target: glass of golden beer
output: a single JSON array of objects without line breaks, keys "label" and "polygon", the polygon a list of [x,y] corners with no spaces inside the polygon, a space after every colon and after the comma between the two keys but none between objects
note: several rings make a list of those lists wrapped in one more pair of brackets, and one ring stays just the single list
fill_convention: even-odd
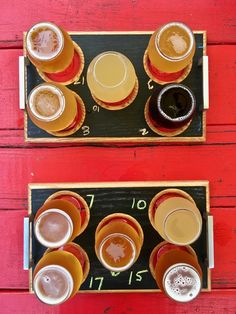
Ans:
[{"label": "glass of golden beer", "polygon": [[89,218],[89,209],[87,204],[83,198],[77,194],[73,192],[67,191],[59,192],[52,195],[47,199],[43,205],[37,212],[34,219],[34,232],[37,239],[40,243],[46,247],[51,248],[56,248],[61,246],[74,239],[84,231],[88,224]]},{"label": "glass of golden beer", "polygon": [[187,68],[190,67],[195,51],[196,44],[195,43],[195,39],[193,33],[190,28],[186,25],[182,23],[178,22],[172,22],[162,26],[152,34],[147,48],[146,55],[146,64],[151,74],[158,79],[168,82],[178,80],[180,77],[182,81],[187,75],[183,75],[186,71],[189,72]]},{"label": "glass of golden beer", "polygon": [[137,94],[138,90],[138,82],[135,71],[134,67],[129,59],[124,55],[118,52],[112,51],[108,51],[98,55],[93,59],[88,68],[87,75],[87,83],[92,95],[96,102],[107,109],[115,110],[124,108],[128,106],[135,98]]},{"label": "glass of golden beer", "polygon": [[149,265],[151,273],[160,289],[168,296],[172,299],[179,302],[188,302],[197,297],[200,292],[202,284],[202,271],[195,251],[189,246],[178,246],[166,242],[162,242],[154,248],[150,256]]},{"label": "glass of golden beer", "polygon": [[42,83],[34,88],[29,94],[27,108],[28,114],[30,118],[35,125],[51,134],[58,136],[64,136],[72,134],[78,130],[82,125],[84,121],[85,117],[85,107],[83,102],[81,98],[75,93],[66,87],[62,85],[54,83]]},{"label": "glass of golden beer", "polygon": [[172,136],[177,135],[183,132],[190,124],[196,110],[196,100],[194,95],[190,88],[182,84],[170,84],[163,87],[161,86],[157,87],[150,98],[149,98],[145,107],[145,118],[151,129],[157,133],[161,135],[165,135]]},{"label": "glass of golden beer", "polygon": [[35,293],[41,302],[51,305],[57,305],[62,303],[74,296],[79,289],[81,285],[85,280],[89,272],[89,260],[85,251],[78,245],[74,243],[69,243],[55,250],[47,250],[44,255],[37,264],[34,270],[33,277],[33,288]]},{"label": "glass of golden beer", "polygon": [[116,271],[120,272],[129,269],[135,262],[138,258],[143,244],[143,232],[141,227],[139,223],[132,217],[128,215],[121,213],[116,213],[105,217],[99,224],[96,230],[95,235],[95,251],[98,258],[105,268],[112,271]]},{"label": "glass of golden beer", "polygon": [[201,214],[194,201],[188,194],[180,190],[176,189],[167,189],[157,194],[152,200],[149,207],[149,218],[152,225],[155,228],[162,238],[171,243],[178,245],[185,245],[190,244],[196,241],[201,234],[202,226],[202,218]]},{"label": "glass of golden beer", "polygon": [[50,22],[41,22],[31,27],[26,36],[26,48],[27,54],[30,60],[36,67],[45,80],[58,82],[68,84],[78,79],[83,70],[84,62],[84,57],[81,48],[76,44],[72,40],[68,33],[60,27]]}]

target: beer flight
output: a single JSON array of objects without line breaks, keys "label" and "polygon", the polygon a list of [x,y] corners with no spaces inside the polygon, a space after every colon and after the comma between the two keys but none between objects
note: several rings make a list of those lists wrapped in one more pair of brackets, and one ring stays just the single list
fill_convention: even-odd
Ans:
[{"label": "beer flight", "polygon": [[[78,80],[84,68],[84,57],[82,49],[75,43],[64,29],[52,23],[46,22],[34,25],[26,34],[26,47],[27,55],[45,82],[40,84],[30,91],[27,103],[28,116],[36,126],[57,137],[73,134],[82,126],[86,116],[86,106],[80,96],[65,86]],[[88,205],[80,195],[70,191],[64,191],[62,195],[56,193],[50,196],[38,210],[34,218],[34,233],[38,241],[47,248],[43,256],[34,268],[33,277],[33,289],[38,298],[46,304],[60,304],[73,297],[89,274],[90,262],[85,249],[72,241],[86,231],[90,216]],[[148,214],[150,224],[164,240],[154,248],[149,259],[150,271],[159,288],[174,301],[185,302],[193,300],[200,292],[202,284],[202,272],[196,253],[190,245],[199,238],[202,228],[202,217],[193,199],[186,193],[180,190],[166,190],[157,194],[150,203]],[[147,48],[143,53],[143,66],[148,76],[159,84],[147,101],[144,114],[147,123],[154,132],[163,135],[166,130],[174,136],[183,132],[190,124],[196,108],[196,101],[193,91],[181,83],[190,72],[196,44],[192,31],[183,23],[173,22],[162,26],[151,35]],[[137,95],[140,84],[134,66],[127,56],[117,51],[103,51],[90,62],[86,75],[88,88],[96,103],[107,110],[121,110],[132,104]],[[94,250],[99,261],[107,270],[119,272],[125,271],[134,265],[138,258],[142,258],[142,247],[145,240],[142,228],[136,219],[126,214],[118,212],[102,219],[97,226],[94,236]]]},{"label": "beer flight", "polygon": [[[85,249],[72,241],[79,237],[85,231],[90,222],[90,211],[85,199],[75,192],[64,190],[49,196],[37,211],[33,223],[35,236],[39,243],[47,248],[44,254],[34,268],[33,277],[33,289],[38,298],[43,302],[51,305],[60,304],[73,297],[89,274],[90,261]],[[200,236],[202,229],[202,216],[193,198],[187,193],[179,189],[171,189],[167,188],[154,196],[149,205],[148,214],[150,228],[154,228],[163,241],[154,247],[149,257],[149,269],[157,285],[164,293],[175,301],[188,302],[194,299],[199,294],[202,284],[202,270],[196,253],[191,246]],[[130,269],[136,262],[138,258],[142,258],[142,250],[145,240],[142,227],[138,221],[130,215],[121,212],[117,212],[104,217],[98,222],[95,232],[91,237],[94,241],[94,251],[98,260],[105,269],[114,272],[124,272]]]},{"label": "beer flight", "polygon": [[[25,43],[27,56],[45,82],[40,84],[30,91],[27,102],[27,108],[28,116],[35,125],[56,137],[69,136],[81,128],[86,117],[86,104],[80,96],[66,86],[78,80],[83,71],[86,57],[77,43],[73,42],[68,33],[60,27],[52,23],[45,22],[34,25],[26,34]],[[196,45],[193,33],[184,23],[174,22],[162,26],[151,35],[146,49],[143,53],[143,66],[150,79],[158,83],[151,96],[146,102],[144,113],[144,118],[151,129],[157,134],[164,136],[176,136],[186,130],[192,121],[196,108],[196,102],[193,90],[181,83],[190,72]],[[121,110],[132,104],[137,96],[141,83],[137,76],[135,68],[130,59],[122,53],[115,51],[103,51],[92,59],[86,71],[86,82],[92,97],[97,104],[107,110]]]}]

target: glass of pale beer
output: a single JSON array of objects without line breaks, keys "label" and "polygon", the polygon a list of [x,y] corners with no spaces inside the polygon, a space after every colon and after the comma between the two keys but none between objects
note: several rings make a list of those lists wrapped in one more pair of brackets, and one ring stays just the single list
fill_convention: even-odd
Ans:
[{"label": "glass of pale beer", "polygon": [[33,288],[35,293],[41,302],[51,305],[57,305],[62,303],[74,296],[88,275],[90,266],[88,257],[85,251],[78,245],[74,243],[69,243],[55,250],[47,250],[44,255],[39,261],[36,266],[33,273]]},{"label": "glass of pale beer", "polygon": [[[160,75],[166,73],[175,73],[179,72],[187,67],[192,61],[195,51],[195,47],[196,47],[194,35],[191,29],[186,25],[182,23],[178,22],[172,22],[162,26],[152,34],[147,49],[147,54],[149,65],[153,73],[157,73]],[[179,73],[180,75],[183,73]]]},{"label": "glass of pale beer", "polygon": [[180,302],[187,302],[191,301],[197,297],[201,290],[202,282],[202,270],[195,252],[190,246],[178,246],[166,242],[162,242],[154,248],[150,256],[149,265],[151,273],[160,289],[169,297],[174,300]]},{"label": "glass of pale beer", "polygon": [[174,189],[168,189],[157,194],[152,200],[149,207],[149,218],[152,225],[158,232],[162,238],[171,243],[178,245],[187,245],[192,243],[196,241],[199,237],[201,233],[202,227],[202,218],[201,214],[194,201],[188,194],[180,190]]},{"label": "glass of pale beer", "polygon": [[39,70],[47,75],[49,80],[60,82],[62,83],[74,78],[78,72],[81,72],[83,66],[84,60],[83,54],[81,48],[77,44],[75,45],[67,32],[62,28],[50,22],[41,22],[31,27],[26,36],[26,48],[27,54],[30,60],[36,67]]},{"label": "glass of pale beer", "polygon": [[120,272],[129,269],[135,262],[138,259],[143,242],[143,232],[141,227],[139,223],[132,217],[128,215],[121,213],[116,213],[105,217],[99,224],[96,230],[95,235],[95,251],[98,258],[105,268],[112,271],[116,271]]},{"label": "glass of pale beer", "polygon": [[148,101],[148,106],[147,110],[148,118],[150,118],[153,125],[160,128],[166,128],[171,130],[180,128],[189,124],[192,119],[196,109],[196,100],[192,90],[188,87],[182,84],[170,84],[163,86],[157,87]]},{"label": "glass of pale beer", "polygon": [[113,106],[113,109],[122,105],[123,104],[129,104],[137,92],[137,79],[134,67],[129,59],[124,55],[118,52],[112,51],[108,51],[100,54],[93,59],[88,68],[87,75],[87,80],[88,86],[92,95],[96,100],[108,105]]},{"label": "glass of pale beer", "polygon": [[34,88],[29,94],[27,108],[28,114],[34,124],[40,128],[56,136],[62,136],[67,133],[73,133],[79,129],[82,125],[85,118],[85,108],[82,99],[76,94],[65,86],[55,83],[42,83]]},{"label": "glass of pale beer", "polygon": [[61,246],[74,239],[83,232],[87,225],[89,220],[89,211],[87,203],[78,195],[75,197],[74,195],[72,196],[64,191],[63,194],[52,196],[47,200],[45,202],[41,208],[37,212],[34,219],[34,232],[37,239],[40,243],[46,247],[51,248],[56,248]]}]

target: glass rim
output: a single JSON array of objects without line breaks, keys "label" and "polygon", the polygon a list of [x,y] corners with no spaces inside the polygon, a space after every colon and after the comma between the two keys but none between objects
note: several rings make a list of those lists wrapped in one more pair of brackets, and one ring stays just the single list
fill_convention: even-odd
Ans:
[{"label": "glass rim", "polygon": [[[194,211],[184,208],[180,208],[182,209],[176,209],[171,212],[165,217],[164,222],[164,226],[163,230],[166,237],[171,244],[178,245],[189,245],[194,242],[198,239],[201,233],[202,228],[202,224],[199,218]],[[180,243],[175,240],[169,235],[168,236],[168,232],[166,232],[166,226],[168,218],[170,218],[171,215],[181,210],[182,211],[191,212],[196,219],[196,221],[198,225],[198,231],[195,236],[196,237],[193,237],[191,241],[182,242]]]},{"label": "glass rim", "polygon": [[[162,57],[169,61],[176,62],[184,60],[191,52],[194,44],[194,35],[191,29],[185,24],[181,22],[176,22],[178,21],[174,22],[171,22],[163,25],[158,31],[155,37],[155,47]],[[184,55],[177,57],[171,57],[167,55],[162,52],[159,46],[159,43],[162,32],[173,26],[178,26],[186,31],[190,39],[190,43],[189,47],[187,51]]]},{"label": "glass rim", "polygon": [[[40,243],[46,247],[51,248],[57,248],[67,243],[71,237],[73,233],[73,223],[71,218],[67,213],[62,210],[55,208],[51,208],[47,210],[46,210],[40,214],[37,218],[34,223],[34,232],[37,239]],[[40,220],[45,216],[51,213],[57,213],[65,217],[68,223],[68,229],[63,239],[60,240],[56,242],[49,241],[45,239],[42,235],[39,230]]]},{"label": "glass rim", "polygon": [[[164,118],[169,121],[174,122],[181,122],[187,120],[193,113],[195,109],[196,104],[196,100],[194,95],[190,88],[182,84],[169,84],[161,89],[160,93],[158,94],[157,101],[157,106],[159,111]],[[188,92],[189,95],[191,99],[191,107],[189,111],[186,115],[175,118],[172,118],[163,111],[161,107],[161,99],[164,93],[173,88],[178,88],[183,89]]]},{"label": "glass rim", "polygon": [[[202,279],[199,273],[195,267],[189,264],[185,263],[176,263],[168,267],[163,276],[162,283],[165,293],[172,299],[179,302],[186,303],[184,302],[189,302],[195,299],[199,294],[201,290],[202,284]],[[180,300],[176,298],[175,298],[169,294],[166,288],[166,284],[165,282],[170,271],[177,267],[185,267],[189,269],[195,273],[196,275],[198,287],[197,293],[193,298],[186,300]]]},{"label": "glass rim", "polygon": [[[88,68],[88,72],[92,62],[94,61],[94,64],[91,66],[93,67],[91,72],[92,72],[94,79],[96,82],[98,84],[103,87],[107,89],[113,89],[118,87],[124,83],[127,79],[127,72],[128,74],[126,62],[124,61],[128,59],[129,62],[131,62],[125,55],[119,52],[115,51],[106,51],[97,55],[91,62]],[[120,59],[124,68],[125,72],[123,77],[121,81],[117,84],[110,86],[112,85],[107,85],[103,84],[97,79],[96,74],[96,66],[99,61],[106,55],[114,55]]]},{"label": "glass rim", "polygon": [[[128,236],[122,233],[116,232],[118,233],[114,233],[110,234],[103,239],[99,245],[98,252],[100,261],[106,269],[110,270],[111,271],[119,272],[124,271],[128,269],[133,265],[137,251],[136,246],[133,240]],[[120,267],[115,267],[111,266],[107,263],[103,257],[102,251],[103,247],[104,246],[106,241],[110,239],[111,237],[115,237],[116,236],[120,236],[126,239],[130,244],[132,248],[133,253],[131,258],[127,265]]]},{"label": "glass rim", "polygon": [[[65,109],[65,97],[62,91],[56,86],[49,83],[42,83],[33,88],[28,97],[28,105],[31,112],[35,118],[41,121],[45,122],[49,122],[54,121],[60,117],[64,111]],[[59,102],[59,106],[60,104],[59,110],[52,115],[48,117],[46,117],[40,114],[35,109],[34,98],[40,91],[44,91],[47,90],[58,96]]]},{"label": "glass rim", "polygon": [[[26,35],[26,48],[31,57],[35,58],[36,60],[43,61],[51,61],[53,60],[60,54],[64,47],[64,38],[63,34],[61,30],[55,23],[49,22],[41,22],[34,24],[28,31]],[[31,35],[33,31],[39,27],[45,27],[45,26],[50,28],[55,32],[58,37],[60,46],[60,49],[50,56],[46,56],[42,57],[38,56],[37,53],[34,52],[31,47],[30,36]]]},{"label": "glass rim", "polygon": [[[51,264],[53,265],[48,265],[43,267],[38,271],[33,279],[33,288],[36,295],[39,299],[41,301],[46,304],[54,305],[55,304],[60,304],[66,301],[71,295],[73,291],[74,285],[74,281],[72,276],[70,272],[64,267],[56,264]],[[44,297],[43,293],[40,292],[40,289],[37,288],[38,281],[45,271],[49,271],[48,270],[58,270],[65,275],[66,279],[68,279],[68,285],[66,293],[62,297],[58,298],[58,301],[53,301],[53,298]]]}]

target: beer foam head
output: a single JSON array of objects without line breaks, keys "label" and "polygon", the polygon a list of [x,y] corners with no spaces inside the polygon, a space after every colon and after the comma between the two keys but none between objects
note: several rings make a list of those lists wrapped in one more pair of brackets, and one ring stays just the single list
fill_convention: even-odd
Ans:
[{"label": "beer foam head", "polygon": [[199,275],[197,271],[191,266],[187,264],[175,264],[168,268],[165,273],[163,277],[163,286],[167,295],[176,301],[183,302],[188,302],[194,299],[199,293],[201,289],[201,280]]},{"label": "beer foam head", "polygon": [[39,120],[47,122],[55,120],[59,118],[63,112],[65,108],[65,98],[63,94],[59,88],[51,84],[43,83],[33,89],[30,94],[28,100],[29,108],[34,117]]},{"label": "beer foam head", "polygon": [[38,60],[43,61],[48,61],[55,58],[59,54],[62,49],[64,44],[64,40],[63,35],[60,29],[55,24],[47,22],[43,22],[35,25],[28,31],[26,38],[26,44],[27,50],[30,56]]},{"label": "beer foam head", "polygon": [[73,230],[73,223],[69,215],[63,211],[59,209],[49,209],[42,213],[36,220],[34,224],[35,235],[40,243],[46,247],[52,248],[56,248],[62,246],[70,240]]},{"label": "beer foam head", "polygon": [[123,234],[119,233],[113,233],[104,238],[100,245],[99,250],[99,254],[100,260],[104,267],[112,271],[118,271],[116,272],[124,271],[131,267],[134,262],[136,253],[136,248],[134,242],[127,236]]},{"label": "beer foam head", "polygon": [[156,46],[157,50],[161,52],[162,56],[174,60],[181,60],[188,56],[192,50],[194,42],[194,36],[190,28],[186,25],[182,23],[178,22],[174,22],[163,25],[157,34],[156,39]]},{"label": "beer foam head", "polygon": [[40,269],[36,275],[33,280],[33,285],[34,291],[38,298],[43,302],[47,304],[54,305],[59,304],[67,300],[70,296],[73,290],[73,279],[69,271],[65,268],[61,266],[57,265],[49,265]]}]

